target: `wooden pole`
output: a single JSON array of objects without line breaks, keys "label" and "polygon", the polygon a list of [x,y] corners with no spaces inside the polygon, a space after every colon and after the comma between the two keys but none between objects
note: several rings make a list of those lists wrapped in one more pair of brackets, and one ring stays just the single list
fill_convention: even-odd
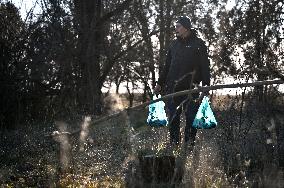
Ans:
[{"label": "wooden pole", "polygon": [[[172,97],[175,97],[185,95],[192,93],[204,92],[212,90],[222,89],[227,88],[250,87],[264,85],[283,84],[284,84],[284,80],[268,80],[266,81],[259,81],[251,83],[247,83],[229,84],[225,84],[210,86],[202,87],[195,89],[186,90],[173,93],[166,95],[158,99],[146,102],[142,104],[132,107],[122,110],[124,111],[137,110],[145,107],[152,103],[154,103],[163,100],[163,101]],[[102,121],[106,120],[112,117],[115,117],[121,113],[122,112],[117,112],[119,113],[112,114],[108,116],[103,117],[97,120],[93,121],[93,123],[98,123]]]},{"label": "wooden pole", "polygon": [[[93,121],[92,124],[97,124],[103,121],[105,121],[111,118],[117,117],[118,116],[122,114],[122,112],[127,112],[133,110],[137,110],[145,107],[152,103],[154,103],[163,100],[163,101],[172,97],[175,97],[185,95],[192,93],[204,92],[208,91],[213,90],[228,88],[236,88],[249,87],[265,85],[282,84],[284,84],[284,80],[267,80],[265,81],[258,81],[250,83],[245,83],[229,84],[225,84],[215,85],[211,86],[201,87],[194,89],[186,90],[173,93],[166,95],[158,99],[146,102],[142,104],[132,107],[128,108],[116,113],[106,116],[103,117]],[[78,133],[82,130],[76,130],[76,131],[68,134],[74,134]],[[61,133],[56,133],[59,134]]]}]

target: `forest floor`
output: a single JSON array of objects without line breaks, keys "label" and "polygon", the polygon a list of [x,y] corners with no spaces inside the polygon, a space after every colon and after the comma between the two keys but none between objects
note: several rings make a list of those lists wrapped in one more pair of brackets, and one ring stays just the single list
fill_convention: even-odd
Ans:
[{"label": "forest floor", "polygon": [[[165,149],[168,139],[168,127],[152,128],[146,125],[148,108],[140,110],[124,112],[121,115],[96,124],[92,121],[91,117],[85,117],[75,120],[56,121],[44,124],[39,123],[22,126],[16,130],[8,130],[0,132],[0,187],[145,187],[145,180],[141,173],[141,166],[139,162],[141,155],[146,155],[160,157],[168,154]],[[193,152],[188,152],[184,155],[183,151],[188,149],[180,147],[170,150],[170,155],[183,160],[184,168],[181,181],[177,184],[172,182],[168,183],[151,182],[147,187],[274,187],[279,188],[284,187],[283,163],[284,159],[284,124],[283,101],[272,108],[251,102],[243,101],[233,97],[215,96],[212,100],[212,107],[218,123],[217,128],[198,131],[196,143]],[[108,113],[117,111],[126,106],[125,99],[115,98]],[[67,132],[61,135],[55,134],[51,135],[55,131]],[[79,129],[78,133],[70,135],[68,132]],[[184,117],[180,127],[184,128]]]}]

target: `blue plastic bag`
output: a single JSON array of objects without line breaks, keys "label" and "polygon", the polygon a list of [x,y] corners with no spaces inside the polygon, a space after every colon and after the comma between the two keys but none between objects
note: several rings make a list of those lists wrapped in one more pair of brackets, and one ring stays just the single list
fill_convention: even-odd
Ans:
[{"label": "blue plastic bag", "polygon": [[217,122],[214,115],[213,116],[213,112],[210,106],[209,98],[206,96],[205,96],[202,101],[200,105],[197,113],[193,122],[193,127],[194,127],[198,129],[208,129],[213,128],[217,126]]},{"label": "blue plastic bag", "polygon": [[[168,122],[165,110],[165,103],[162,101],[158,101],[158,102],[150,104],[149,107],[149,112],[147,120],[148,125],[151,126],[155,127],[166,126]],[[161,96],[161,95],[156,96],[155,94],[153,97],[153,100],[155,100],[162,97]]]}]

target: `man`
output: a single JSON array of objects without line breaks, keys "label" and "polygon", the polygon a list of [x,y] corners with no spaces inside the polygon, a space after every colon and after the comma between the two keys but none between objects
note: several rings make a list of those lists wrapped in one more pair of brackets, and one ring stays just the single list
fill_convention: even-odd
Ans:
[{"label": "man", "polygon": [[[186,17],[180,17],[176,23],[175,32],[176,30],[176,39],[171,44],[168,51],[165,65],[162,71],[154,90],[155,93],[160,93],[162,89],[167,94],[192,88],[199,85],[201,81],[203,86],[210,86],[210,69],[207,48],[202,40],[197,37],[196,31],[192,28],[190,19]],[[194,146],[195,138],[197,131],[192,125],[199,106],[198,98],[200,94],[194,93],[186,102],[187,96],[175,97],[167,101],[169,120],[169,124],[170,140],[171,144],[178,145],[180,142],[180,116],[183,108],[185,110],[186,124],[184,135],[184,139],[185,143]],[[177,109],[177,108],[181,104],[182,108]]]}]

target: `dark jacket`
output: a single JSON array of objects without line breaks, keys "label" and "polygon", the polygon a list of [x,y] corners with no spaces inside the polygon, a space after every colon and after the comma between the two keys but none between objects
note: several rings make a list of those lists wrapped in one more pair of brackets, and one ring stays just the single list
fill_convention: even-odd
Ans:
[{"label": "dark jacket", "polygon": [[[178,38],[172,42],[168,51],[165,65],[158,80],[158,84],[164,88],[163,90],[167,93],[172,93],[170,92],[185,90],[190,88],[191,82],[198,85],[202,80],[202,85],[210,85],[210,65],[208,57],[207,48],[203,40],[202,40],[193,34],[189,38],[185,39]],[[195,72],[194,75],[191,73]]]}]

